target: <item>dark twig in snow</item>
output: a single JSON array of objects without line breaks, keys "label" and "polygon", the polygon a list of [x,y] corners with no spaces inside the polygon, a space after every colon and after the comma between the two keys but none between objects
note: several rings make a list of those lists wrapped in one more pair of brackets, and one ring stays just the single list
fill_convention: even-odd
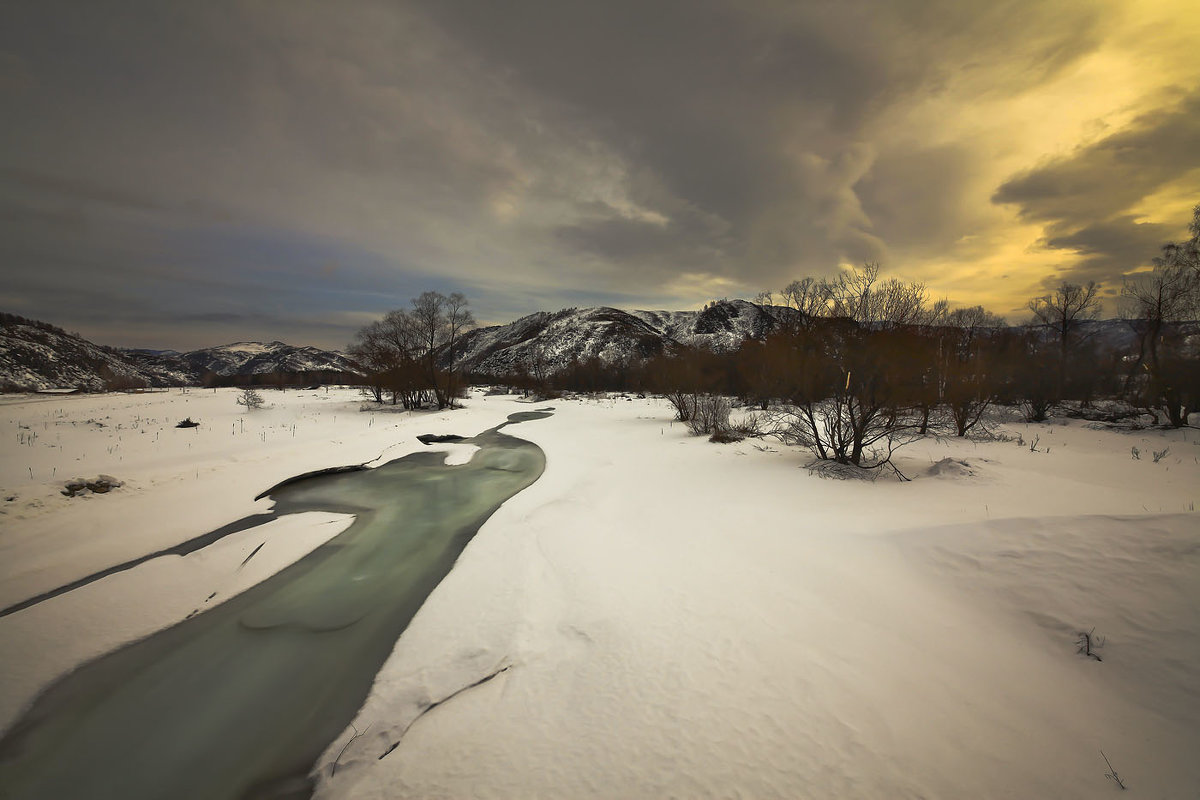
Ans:
[{"label": "dark twig in snow", "polygon": [[508,664],[474,682],[455,691],[446,697],[427,706],[410,722],[406,725],[399,738],[393,743],[378,757],[380,761],[397,748],[403,738],[417,721],[434,709],[463,693],[487,682],[510,669],[512,665]]},{"label": "dark twig in snow", "polygon": [[1093,652],[1093,647],[1098,649],[1104,646],[1105,641],[1102,637],[1098,639],[1094,638],[1094,628],[1088,632],[1081,632],[1077,641],[1079,648],[1077,652],[1101,662],[1100,656]]},{"label": "dark twig in snow", "polygon": [[370,728],[370,724],[361,732],[358,731],[357,727],[352,724],[351,727],[354,729],[355,733],[346,743],[341,750],[331,767],[331,778],[336,773],[336,769],[341,757],[352,743],[357,739],[363,736]]},{"label": "dark twig in snow", "polygon": [[246,564],[250,560],[265,546],[265,541],[257,546],[243,561],[239,566],[239,569]]},{"label": "dark twig in snow", "polygon": [[1127,789],[1116,771],[1112,766],[1107,757],[1101,749],[1101,754],[1107,764],[1109,771],[1105,775],[1105,777],[1116,782],[1119,787],[1123,790]]}]

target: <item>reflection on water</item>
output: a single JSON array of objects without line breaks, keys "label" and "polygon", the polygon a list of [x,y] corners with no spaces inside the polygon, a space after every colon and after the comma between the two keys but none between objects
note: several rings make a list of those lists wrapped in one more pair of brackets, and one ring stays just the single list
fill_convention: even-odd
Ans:
[{"label": "reflection on water", "polygon": [[0,798],[189,798],[306,797],[312,789],[306,773],[322,751],[352,720],[400,634],[484,521],[507,499],[536,481],[545,468],[545,456],[535,444],[499,432],[505,425],[548,417],[548,410],[513,414],[507,423],[465,441],[481,448],[467,464],[448,467],[438,452],[419,452],[370,470],[317,475],[270,490],[278,514],[318,511],[350,512],[358,516],[349,528],[290,567],[219,606],[81,667],[48,689],[0,741]]}]

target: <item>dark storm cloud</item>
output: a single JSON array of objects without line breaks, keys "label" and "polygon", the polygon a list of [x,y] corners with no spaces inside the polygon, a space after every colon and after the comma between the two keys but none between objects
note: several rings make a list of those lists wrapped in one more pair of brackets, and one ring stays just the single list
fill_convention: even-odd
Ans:
[{"label": "dark storm cloud", "polygon": [[[115,344],[190,346],[253,335],[222,331],[253,317],[294,330],[320,328],[323,344],[340,346],[364,316],[397,306],[424,288],[467,290],[481,319],[492,320],[588,298],[669,304],[703,302],[705,291],[748,291],[781,285],[800,273],[830,273],[841,262],[935,253],[977,221],[961,200],[981,154],[970,145],[914,143],[890,135],[907,110],[968,80],[980,100],[1019,93],[1057,76],[1097,46],[1103,13],[1088,2],[734,2],[359,2],[47,3],[6,4],[0,14],[0,254],[12,278],[0,295],[14,310],[69,326],[87,318]],[[1049,224],[1058,221],[1047,186],[1032,174],[998,193]],[[96,286],[110,314],[57,287]],[[1051,237],[1086,236],[1082,222],[1049,232]],[[117,335],[122,319],[138,342]]]},{"label": "dark storm cloud", "polygon": [[[656,222],[631,214],[596,215],[586,207],[580,217],[556,228],[552,244],[570,259],[576,252],[599,257],[615,267],[614,277],[634,285],[662,277],[662,271],[686,268],[719,271],[744,258],[747,245],[746,229],[756,212],[789,192],[776,144],[763,145],[783,123],[769,98],[775,91],[760,79],[787,65],[769,66],[768,41],[757,43],[752,21],[732,8],[703,4],[532,4],[516,10],[489,4],[429,3],[430,16],[452,37],[463,40],[489,64],[529,90],[553,118],[566,119],[632,172],[623,188],[628,202],[661,218]],[[814,61],[833,56],[825,42],[813,41],[803,52]]]},{"label": "dark storm cloud", "polygon": [[1177,225],[1140,222],[1133,215],[1118,215],[1109,219],[1086,225],[1069,234],[1049,237],[1045,241],[1045,246],[1057,250],[1073,251],[1084,257],[1070,269],[1069,279],[1076,282],[1093,280],[1099,283],[1107,282],[1110,286],[1119,285],[1121,275],[1138,266],[1148,264],[1159,252],[1162,245],[1171,239],[1178,229]]},{"label": "dark storm cloud", "polygon": [[675,236],[666,226],[645,221],[616,218],[608,218],[560,228],[557,232],[558,237],[571,248],[598,255],[602,257],[621,261],[635,258],[641,260],[655,259],[664,252],[669,252],[675,244]]},{"label": "dark storm cloud", "polygon": [[1011,179],[998,188],[993,198],[995,202],[1017,204],[1023,217],[1030,220],[1067,225],[1107,217],[1131,206],[1167,183],[1200,166],[1200,92],[1195,92],[1180,100],[1173,108],[1138,117],[1128,128],[1080,148],[1067,156],[1051,160]]},{"label": "dark storm cloud", "polygon": [[1149,262],[1180,226],[1141,222],[1129,211],[1143,200],[1200,167],[1200,92],[1193,92],[1166,110],[1140,116],[1127,128],[1021,174],[1002,184],[993,196],[993,202],[1016,204],[1023,219],[1043,224],[1047,233],[1043,245],[1051,249],[1074,252],[1085,256],[1067,275],[1072,280],[1119,281],[1120,275]]},{"label": "dark storm cloud", "polygon": [[143,210],[156,208],[157,204],[146,196],[107,185],[99,185],[75,178],[43,173],[21,168],[0,169],[0,180],[13,185],[28,194],[42,194],[74,204],[89,204],[94,203]]},{"label": "dark storm cloud", "polygon": [[[1003,13],[965,14],[961,3],[908,4],[881,9],[861,4],[752,4],[701,2],[530,3],[519,14],[509,5],[448,1],[428,5],[432,17],[500,68],[514,71],[517,79],[568,108],[628,160],[653,173],[664,194],[681,199],[727,223],[727,235],[713,245],[724,262],[716,268],[767,279],[782,277],[779,269],[799,266],[828,272],[841,260],[881,256],[881,250],[846,201],[862,171],[841,166],[858,158],[856,151],[875,112],[926,82],[944,81],[942,61],[964,27],[977,25],[988,38],[973,44],[978,60],[1004,47],[1024,58],[1025,86],[1045,79],[1093,46],[1091,13],[1069,13],[1074,26],[1048,38],[1026,30],[1041,15],[1028,4],[1009,4]],[[618,219],[566,228],[560,238],[615,259],[645,265],[647,251],[659,256],[689,240],[669,230]],[[927,170],[919,182],[904,182],[909,203],[952,203],[955,174]],[[654,197],[634,197],[654,209]]]}]

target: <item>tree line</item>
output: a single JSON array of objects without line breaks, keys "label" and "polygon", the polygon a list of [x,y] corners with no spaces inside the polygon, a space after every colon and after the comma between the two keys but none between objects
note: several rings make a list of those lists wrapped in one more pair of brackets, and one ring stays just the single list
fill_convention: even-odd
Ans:
[{"label": "tree line", "polygon": [[1120,292],[1120,313],[1134,346],[1121,348],[1097,334],[1109,329],[1098,322],[1102,302],[1097,284],[1064,282],[1027,302],[1028,318],[1015,327],[980,306],[951,309],[945,301],[931,301],[923,284],[881,276],[878,264],[868,264],[831,278],[803,278],[756,299],[775,316],[777,327],[762,340],[748,339],[732,352],[720,353],[686,343],[657,354],[624,362],[576,361],[553,373],[533,349],[526,365],[500,379],[515,387],[542,393],[564,390],[653,392],[668,397],[681,421],[707,418],[697,429],[722,425],[711,421],[714,397],[734,397],[761,409],[760,424],[781,439],[809,447],[819,458],[869,468],[886,465],[895,447],[936,427],[964,437],[984,423],[986,409],[995,404],[1019,406],[1029,421],[1044,421],[1057,404],[1072,402],[1085,407],[1101,399],[1118,399],[1175,427],[1187,424],[1188,414],[1200,405],[1200,358],[1194,321],[1200,318],[1200,206],[1195,207],[1187,242],[1166,245],[1150,270],[1128,276]]}]

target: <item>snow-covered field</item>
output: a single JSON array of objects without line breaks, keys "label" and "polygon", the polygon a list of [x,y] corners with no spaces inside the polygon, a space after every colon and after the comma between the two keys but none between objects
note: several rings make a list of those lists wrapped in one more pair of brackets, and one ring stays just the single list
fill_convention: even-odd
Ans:
[{"label": "snow-covered field", "polygon": [[[1200,515],[1200,431],[1097,431],[1076,420],[1002,426],[1026,443],[926,439],[901,451],[899,466],[914,481],[825,481],[802,470],[807,453],[762,440],[720,446],[688,435],[660,400],[557,400],[554,416],[507,429],[545,449],[547,473],[492,516],[398,642],[352,730],[332,743],[321,764],[318,797],[1090,797],[1116,790],[1101,749],[1135,797],[1196,797],[1200,786]],[[474,393],[463,411],[363,414],[356,391],[263,392],[270,407],[246,414],[232,390],[174,390],[167,394],[0,398],[0,609],[152,550],[170,546],[270,506],[256,494],[295,473],[425,450],[415,437],[424,433],[476,434],[530,404]],[[42,687],[80,662],[227,598],[301,556],[348,525],[345,516],[306,513],[238,533],[189,556],[159,558],[0,619],[0,728],[7,727]],[[126,482],[109,494],[64,497],[62,482],[103,473]],[[1102,662],[1077,654],[1076,638],[1094,628]],[[434,445],[462,461],[471,447]],[[186,416],[202,423],[192,430],[173,427]]]}]

